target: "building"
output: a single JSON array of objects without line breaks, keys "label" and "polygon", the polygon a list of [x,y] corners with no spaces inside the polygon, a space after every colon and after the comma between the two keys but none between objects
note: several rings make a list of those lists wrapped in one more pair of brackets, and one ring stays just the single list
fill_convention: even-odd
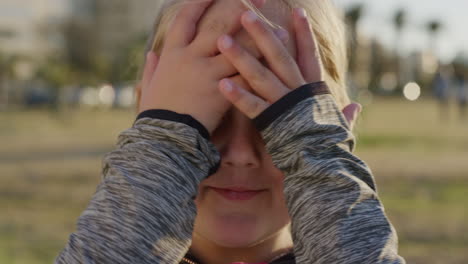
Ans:
[{"label": "building", "polygon": [[81,25],[86,25],[93,44],[101,54],[113,55],[137,36],[149,32],[154,21],[154,11],[161,2],[156,0],[141,0],[135,1],[125,0],[22,0],[1,0],[0,5],[0,53],[12,55],[16,54],[33,58],[43,58],[50,54],[56,53],[63,48],[64,42],[61,29],[62,24],[70,19]]},{"label": "building", "polygon": [[[112,66],[122,65],[118,57],[122,55],[124,49],[139,39],[149,34],[155,18],[154,12],[162,1],[156,0],[41,0],[0,0],[0,110],[15,104],[19,104],[38,67],[51,57],[68,60],[86,69],[92,68],[87,66],[95,63],[94,59],[104,60]],[[8,62],[8,69],[5,69],[4,61]],[[115,75],[120,76],[118,71]]]},{"label": "building", "polygon": [[65,15],[66,6],[59,0],[2,0],[0,3],[0,53],[11,55],[19,55],[33,59],[40,58],[54,52],[61,48],[61,38],[56,29]]},{"label": "building", "polygon": [[64,0],[0,0],[0,111],[8,108],[12,105],[16,105],[20,103],[24,93],[27,82],[32,78],[35,72],[36,66],[46,59],[49,55],[59,52],[63,47],[63,43],[62,36],[60,32],[60,26],[66,14],[66,6]]},{"label": "building", "polygon": [[141,36],[149,33],[155,17],[154,12],[160,3],[160,1],[154,0],[140,0],[136,1],[122,0],[83,0],[79,1],[73,1],[71,5],[71,14],[74,21],[82,25],[87,25],[97,52],[106,57],[116,56],[122,49],[132,41]]}]

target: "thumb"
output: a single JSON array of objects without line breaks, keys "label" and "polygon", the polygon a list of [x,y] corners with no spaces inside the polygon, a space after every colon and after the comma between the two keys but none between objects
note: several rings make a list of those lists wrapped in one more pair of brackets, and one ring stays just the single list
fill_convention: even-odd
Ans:
[{"label": "thumb", "polygon": [[358,115],[362,110],[362,106],[358,103],[352,103],[348,105],[342,110],[342,112],[345,117],[347,121],[350,126],[350,129],[352,129],[354,125],[356,119]]}]

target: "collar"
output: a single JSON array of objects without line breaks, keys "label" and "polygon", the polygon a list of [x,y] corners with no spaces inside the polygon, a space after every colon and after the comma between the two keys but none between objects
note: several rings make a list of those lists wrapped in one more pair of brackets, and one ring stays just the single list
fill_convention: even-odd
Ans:
[{"label": "collar", "polygon": [[[292,249],[292,248],[276,256],[266,263],[265,262],[259,263],[254,263],[257,264],[296,264],[295,259]],[[199,260],[189,251],[186,254],[179,264],[201,264],[203,263]],[[250,263],[240,262],[234,262],[230,264],[248,264]]]}]

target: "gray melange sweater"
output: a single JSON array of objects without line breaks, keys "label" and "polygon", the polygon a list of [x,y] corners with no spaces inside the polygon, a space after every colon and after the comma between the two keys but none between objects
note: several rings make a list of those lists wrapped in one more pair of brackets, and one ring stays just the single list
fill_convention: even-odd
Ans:
[{"label": "gray melange sweater", "polygon": [[[160,264],[179,263],[189,249],[196,212],[194,200],[200,182],[216,170],[220,162],[220,155],[210,141],[205,129],[195,120],[189,116],[166,111],[151,111],[139,116],[133,125],[119,135],[116,149],[106,154],[103,159],[102,180],[86,209],[79,218],[76,231],[70,235],[68,243],[56,259],[56,263],[129,263]],[[341,112],[323,82],[303,86],[293,91],[274,104],[253,121],[259,130],[276,167],[285,173],[284,192],[290,216],[296,263],[333,264],[406,263],[397,253],[398,242],[395,230],[385,215],[384,208],[378,197],[374,179],[368,165],[351,153],[354,149],[354,138]]]}]

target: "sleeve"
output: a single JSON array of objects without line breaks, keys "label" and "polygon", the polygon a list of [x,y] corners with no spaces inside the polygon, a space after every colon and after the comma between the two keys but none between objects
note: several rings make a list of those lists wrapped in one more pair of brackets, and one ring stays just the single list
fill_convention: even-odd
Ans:
[{"label": "sleeve", "polygon": [[254,119],[254,123],[261,133],[275,166],[285,173],[284,193],[291,221],[291,231],[294,244],[294,252],[297,263],[338,264],[405,263],[404,259],[397,254],[398,242],[396,231],[385,215],[384,208],[379,200],[374,179],[370,169],[366,164],[352,153],[354,149],[354,137],[349,130],[349,126],[324,82],[305,85],[291,92],[272,105]]},{"label": "sleeve", "polygon": [[220,159],[217,150],[208,140],[209,135],[202,125],[190,116],[164,110],[149,110],[140,114],[132,127],[120,133],[116,149],[106,154],[102,162],[102,179],[88,206],[78,219],[76,231],[70,235],[68,243],[56,258],[55,263],[90,263],[97,264],[110,263],[114,264],[123,263],[157,264],[179,263],[191,244],[193,225],[196,214],[196,207],[194,202],[200,182],[218,168]]}]

